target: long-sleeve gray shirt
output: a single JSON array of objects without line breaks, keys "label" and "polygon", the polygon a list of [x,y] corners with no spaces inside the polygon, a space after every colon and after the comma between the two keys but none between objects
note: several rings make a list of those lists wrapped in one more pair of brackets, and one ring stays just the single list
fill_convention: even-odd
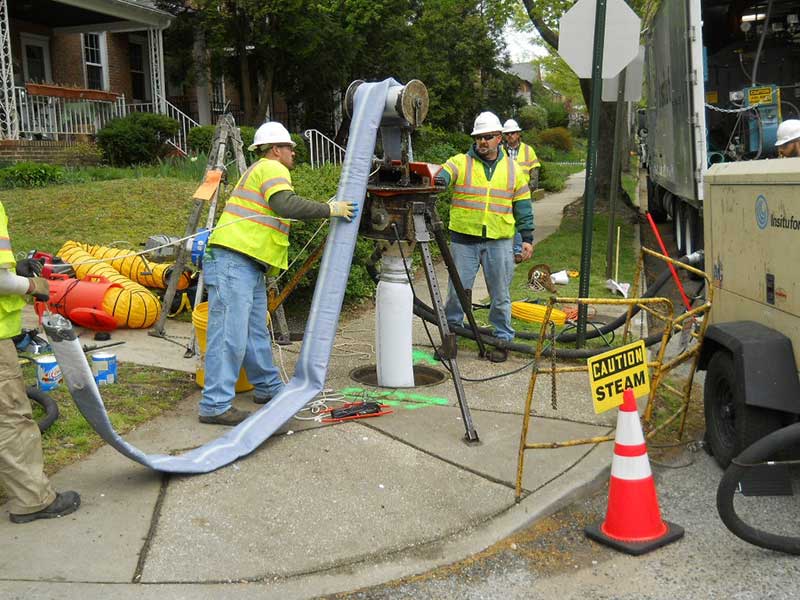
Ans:
[{"label": "long-sleeve gray shirt", "polygon": [[324,219],[330,217],[330,207],[325,203],[307,199],[297,195],[292,191],[284,190],[275,193],[270,196],[268,200],[270,208],[280,217],[301,220]]}]

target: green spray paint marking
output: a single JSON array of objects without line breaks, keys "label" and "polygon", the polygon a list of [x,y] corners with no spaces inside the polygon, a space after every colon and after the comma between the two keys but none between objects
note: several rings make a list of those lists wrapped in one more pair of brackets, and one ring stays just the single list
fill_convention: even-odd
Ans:
[{"label": "green spray paint marking", "polygon": [[436,366],[438,363],[433,354],[420,350],[414,349],[412,352],[412,358],[413,364],[418,364],[423,363],[429,365]]},{"label": "green spray paint marking", "polygon": [[378,401],[384,404],[408,410],[415,410],[421,408],[432,406],[447,406],[449,401],[445,398],[428,396],[412,393],[407,393],[396,390],[389,391],[377,390],[368,390],[358,387],[350,387],[340,390],[340,393],[347,399],[351,401],[363,401],[367,400]]}]

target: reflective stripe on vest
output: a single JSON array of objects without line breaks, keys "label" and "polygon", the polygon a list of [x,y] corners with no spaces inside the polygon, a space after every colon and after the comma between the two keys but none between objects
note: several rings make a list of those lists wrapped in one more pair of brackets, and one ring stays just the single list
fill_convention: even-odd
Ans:
[{"label": "reflective stripe on vest", "polygon": [[[0,295],[0,339],[6,339],[18,335],[21,330],[21,312],[26,303],[25,299],[21,296],[15,295]],[[11,247],[8,231],[8,221],[4,207],[0,202],[0,265],[7,266],[13,269],[16,263]]]},{"label": "reflective stripe on vest", "polygon": [[226,204],[215,230],[208,243],[227,247],[252,257],[258,261],[284,270],[288,264],[288,237],[290,230],[290,222],[282,219],[270,208],[268,199],[274,194],[281,191],[293,191],[289,170],[277,160],[262,159],[250,166],[239,180]]},{"label": "reflective stripe on vest", "polygon": [[487,239],[501,239],[513,237],[514,231],[513,201],[519,197],[519,190],[515,191],[516,179],[516,170],[514,161],[502,158],[496,167],[491,181],[487,181],[483,166],[470,155],[459,155],[447,161],[445,167],[453,173],[464,174],[453,180],[453,194],[450,217],[450,230],[470,235],[481,236],[485,226]]},{"label": "reflective stripe on vest", "polygon": [[528,173],[534,168],[540,167],[541,164],[535,152],[532,147],[522,142],[517,157],[517,163]]}]

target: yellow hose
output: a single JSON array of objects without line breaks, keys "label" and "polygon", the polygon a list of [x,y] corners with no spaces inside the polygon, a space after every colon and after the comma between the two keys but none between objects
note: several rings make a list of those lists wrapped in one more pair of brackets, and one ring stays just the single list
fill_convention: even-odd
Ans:
[{"label": "yellow hose", "polygon": [[84,250],[79,243],[72,241],[66,241],[57,254],[66,262],[71,263],[75,269],[77,278],[82,279],[89,274],[101,275],[111,281],[124,287],[110,289],[105,295],[103,301],[103,307],[105,311],[112,315],[118,327],[139,328],[148,328],[158,319],[161,308],[158,298],[143,286],[122,275],[107,263],[103,262],[95,262],[91,264],[81,264],[91,261],[98,261],[95,257]]},{"label": "yellow hose", "polygon": [[[95,257],[103,260],[124,276],[148,288],[155,288],[166,289],[168,284],[170,271],[173,265],[171,264],[149,262],[138,256],[132,255],[132,251],[103,246],[84,244],[77,244],[84,250]],[[178,284],[178,290],[186,289],[190,283],[189,275],[184,272],[181,277]]]},{"label": "yellow hose", "polygon": [[[515,301],[511,303],[511,314],[513,318],[529,322],[540,323],[544,321],[546,310],[546,305],[520,301]],[[557,325],[564,325],[567,317],[566,313],[557,309],[553,309],[549,319]]]}]

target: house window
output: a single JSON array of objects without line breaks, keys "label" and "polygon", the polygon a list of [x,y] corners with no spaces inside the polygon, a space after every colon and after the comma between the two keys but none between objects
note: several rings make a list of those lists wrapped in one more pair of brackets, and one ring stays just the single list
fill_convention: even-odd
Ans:
[{"label": "house window", "polygon": [[134,100],[145,101],[149,99],[147,75],[147,67],[144,44],[139,42],[130,41],[129,46],[129,61],[132,85],[132,96]]},{"label": "house window", "polygon": [[108,89],[108,77],[107,60],[105,44],[105,34],[101,33],[84,33],[83,39],[84,62],[87,88],[102,90]]},{"label": "house window", "polygon": [[212,79],[211,96],[211,111],[221,113],[224,109],[226,102],[224,80],[223,76],[217,76]]},{"label": "house window", "polygon": [[21,34],[20,37],[22,49],[23,63],[23,73],[25,81],[41,83],[52,81],[51,73],[49,44],[49,40],[45,37],[28,34]]}]

